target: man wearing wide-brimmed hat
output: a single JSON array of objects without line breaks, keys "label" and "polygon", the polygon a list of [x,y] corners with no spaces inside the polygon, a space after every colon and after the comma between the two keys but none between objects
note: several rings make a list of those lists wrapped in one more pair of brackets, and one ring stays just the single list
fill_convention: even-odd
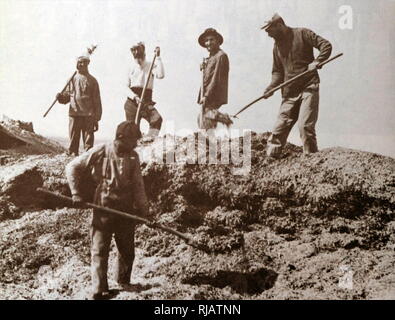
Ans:
[{"label": "man wearing wide-brimmed hat", "polygon": [[[261,29],[265,30],[269,36],[275,40],[273,51],[273,57],[272,80],[269,86],[265,90],[265,94],[270,90],[285,81],[307,70],[312,70],[312,72],[282,89],[282,102],[278,118],[268,142],[267,155],[277,157],[281,155],[282,149],[294,124],[299,120],[299,128],[300,134],[303,144],[303,150],[305,154],[313,153],[318,151],[315,127],[318,116],[319,92],[319,76],[316,70],[320,63],[328,59],[331,53],[332,47],[330,42],[306,28],[292,28],[287,26],[281,16],[276,13]],[[316,48],[321,52],[315,59],[313,49]]]},{"label": "man wearing wide-brimmed hat", "polygon": [[228,125],[231,123],[230,117],[217,111],[220,107],[228,102],[228,86],[229,64],[229,60],[227,55],[220,47],[223,42],[223,38],[222,35],[212,28],[208,28],[198,37],[198,42],[202,47],[206,48],[209,53],[209,57],[204,59],[201,69],[203,76],[202,84],[199,92],[198,103],[202,105],[202,111],[199,117],[198,122],[199,128],[207,130],[216,128],[218,121]]}]

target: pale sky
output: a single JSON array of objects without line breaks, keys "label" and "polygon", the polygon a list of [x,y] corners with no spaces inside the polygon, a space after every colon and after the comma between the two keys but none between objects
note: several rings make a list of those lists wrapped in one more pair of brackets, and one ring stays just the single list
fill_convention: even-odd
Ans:
[{"label": "pale sky", "polygon": [[[344,56],[321,69],[320,112],[317,127],[319,148],[339,146],[375,152],[395,157],[394,129],[395,113],[394,67],[395,51],[394,38],[395,0],[301,0],[289,1],[281,0],[137,0],[133,1],[101,0],[90,1],[52,0],[43,1],[29,0],[0,0],[0,113],[16,119],[33,122],[36,132],[46,136],[68,137],[68,107],[57,104],[46,118],[41,117],[75,69],[75,60],[91,43],[97,43],[98,47],[91,59],[90,72],[99,82],[103,106],[103,117],[96,137],[100,139],[112,139],[117,123],[124,120],[124,92],[127,70],[131,60],[129,48],[138,41],[144,41],[147,49],[147,59],[152,59],[154,46],[160,45],[166,75],[163,80],[154,79],[154,101],[165,122],[172,121],[177,129],[197,129],[197,117],[200,107],[196,103],[201,77],[198,64],[208,53],[197,44],[197,37],[208,27],[215,27],[225,38],[222,47],[230,59],[229,104],[220,110],[233,114],[249,102],[260,96],[271,79],[273,41],[259,27],[277,11],[290,27],[307,27],[329,40],[333,46],[333,54],[343,52]],[[232,128],[253,130],[259,132],[271,131],[277,115],[281,100],[279,92],[269,99],[261,101],[240,115]],[[338,9],[343,5],[349,5],[353,11],[353,29],[342,30],[338,25],[342,15]],[[288,141],[301,145],[298,131],[295,126]]]}]

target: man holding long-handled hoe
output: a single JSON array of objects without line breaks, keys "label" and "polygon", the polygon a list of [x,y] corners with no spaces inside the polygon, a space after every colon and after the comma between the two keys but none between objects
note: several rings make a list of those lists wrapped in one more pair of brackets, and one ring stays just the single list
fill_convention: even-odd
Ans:
[{"label": "man holding long-handled hoe", "polygon": [[[267,154],[273,157],[279,157],[286,142],[289,134],[292,128],[299,118],[299,128],[300,134],[303,144],[303,150],[305,154],[313,153],[318,151],[315,128],[318,116],[319,92],[319,76],[316,70],[321,62],[325,61],[330,56],[332,48],[330,42],[306,28],[291,28],[287,26],[279,15],[275,14],[262,28],[267,32],[268,36],[274,38],[272,78],[271,84],[267,87],[264,94],[267,99],[272,93],[268,92],[272,89],[283,82],[296,76],[307,70],[312,70],[312,71],[282,89],[282,102],[279,115],[271,136],[268,141]],[[319,49],[320,54],[314,59],[313,48]]]},{"label": "man holding long-handled hoe", "polygon": [[[94,194],[94,204],[114,209],[142,216],[148,216],[148,204],[141,172],[139,158],[134,149],[140,136],[140,131],[137,125],[129,120],[118,125],[114,141],[106,144],[98,145],[75,159],[66,166],[66,174],[72,195],[73,204],[77,205],[83,202],[82,195],[87,187],[87,183],[92,179],[96,187]],[[134,258],[134,236],[135,222],[123,217],[108,215],[105,211],[94,209],[92,218],[91,231],[91,255],[92,299],[104,299],[112,297],[108,285],[107,278],[108,260],[112,235],[114,235],[118,251],[117,268],[117,281],[121,288],[128,290]]]},{"label": "man holding long-handled hoe", "polygon": [[141,41],[130,49],[134,59],[134,63],[129,71],[126,93],[127,99],[124,105],[125,114],[127,120],[140,124],[140,119],[143,118],[149,123],[149,131],[147,135],[143,140],[147,142],[152,141],[159,133],[162,123],[162,117],[154,106],[156,103],[152,100],[154,76],[158,79],[164,79],[164,69],[162,61],[160,57],[160,49],[158,46],[155,50],[155,55],[154,59],[151,63],[146,61],[145,46]]},{"label": "man holding long-handled hoe", "polygon": [[69,114],[69,130],[70,142],[68,154],[77,156],[79,153],[79,146],[81,135],[83,140],[85,152],[94,146],[94,132],[98,130],[98,122],[100,121],[102,113],[102,107],[98,82],[88,71],[88,67],[90,60],[89,54],[81,56],[77,58],[77,70],[66,87],[65,90],[57,94],[57,100],[62,104],[70,103]]}]

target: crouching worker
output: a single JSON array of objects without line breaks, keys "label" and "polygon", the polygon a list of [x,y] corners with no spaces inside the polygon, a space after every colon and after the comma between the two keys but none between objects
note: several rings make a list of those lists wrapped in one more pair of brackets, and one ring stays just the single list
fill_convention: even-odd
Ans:
[{"label": "crouching worker", "polygon": [[[129,121],[125,121],[117,126],[115,140],[109,143],[96,146],[73,160],[66,166],[66,173],[74,204],[79,205],[83,200],[81,196],[86,186],[88,178],[92,178],[96,187],[93,202],[98,205],[111,208],[129,213],[146,217],[148,213],[148,204],[145,192],[143,179],[141,174],[139,158],[134,149],[140,136],[140,131],[136,124]],[[135,257],[134,248],[134,236],[135,224],[133,220],[108,214],[99,210],[94,210],[91,225],[91,264],[92,292],[91,299],[105,299],[111,296],[112,291],[109,290],[107,278],[108,260],[111,240],[114,233],[118,254],[116,273],[116,280],[122,289],[129,285],[133,262]]]}]

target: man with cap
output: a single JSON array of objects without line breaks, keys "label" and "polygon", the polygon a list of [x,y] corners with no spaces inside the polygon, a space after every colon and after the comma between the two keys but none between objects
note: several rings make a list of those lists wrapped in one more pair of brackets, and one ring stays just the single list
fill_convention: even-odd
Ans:
[{"label": "man with cap", "polygon": [[[141,99],[142,92],[148,77],[151,64],[152,63],[146,60],[145,46],[141,41],[130,49],[134,59],[134,62],[129,70],[126,91],[127,98],[124,107],[126,119],[134,122],[138,108],[138,105]],[[146,141],[152,141],[159,133],[162,123],[162,117],[154,106],[156,103],[152,101],[154,77],[158,79],[164,79],[164,69],[160,54],[160,47],[155,48],[156,60],[152,70],[152,74],[148,83],[142,105],[139,112],[139,124],[142,117],[149,123],[149,130],[147,136],[143,139]]]},{"label": "man with cap", "polygon": [[[148,216],[148,204],[141,173],[139,157],[134,150],[140,137],[140,131],[137,125],[129,121],[125,121],[118,125],[114,141],[109,143],[96,146],[70,162],[66,167],[66,175],[74,204],[79,205],[83,200],[83,193],[88,187],[88,181],[93,181],[95,188],[93,199],[95,204],[142,216]],[[134,222],[123,217],[113,216],[94,208],[91,225],[91,257],[92,299],[105,299],[111,297],[111,291],[108,287],[107,277],[108,261],[111,239],[113,233],[118,251],[116,279],[121,288],[128,288],[134,259],[134,232],[135,226]]]},{"label": "man with cap", "polygon": [[[315,127],[318,117],[319,91],[319,83],[320,81],[317,69],[320,63],[328,59],[331,53],[332,47],[330,42],[306,28],[292,28],[287,26],[282,18],[276,13],[261,29],[265,30],[269,36],[274,39],[272,76],[272,80],[269,86],[265,90],[264,94],[268,98],[268,91],[285,81],[307,70],[311,70],[312,72],[282,89],[282,102],[278,118],[268,142],[267,153],[268,155],[276,158],[280,156],[289,134],[292,128],[299,118],[299,128],[300,134],[303,144],[303,150],[305,154],[313,153],[318,151]],[[315,59],[313,51],[315,47],[321,52]]]},{"label": "man with cap", "polygon": [[89,73],[88,68],[90,61],[89,55],[84,55],[77,58],[77,72],[69,83],[67,88],[62,93],[58,93],[57,96],[59,103],[64,104],[70,103],[69,112],[69,132],[70,142],[68,154],[77,156],[79,153],[79,145],[81,134],[83,140],[85,152],[94,146],[94,132],[98,130],[98,123],[101,119],[102,109],[99,86],[97,80]]},{"label": "man with cap", "polygon": [[202,85],[199,92],[198,103],[202,105],[202,111],[199,116],[198,123],[200,129],[208,130],[216,128],[218,121],[229,126],[232,122],[229,116],[218,111],[220,107],[228,102],[228,88],[229,60],[227,54],[219,47],[223,44],[223,39],[222,35],[212,28],[208,28],[198,37],[198,42],[202,47],[206,48],[209,53],[209,57],[204,59],[204,61],[201,66],[201,70],[203,73]]}]

